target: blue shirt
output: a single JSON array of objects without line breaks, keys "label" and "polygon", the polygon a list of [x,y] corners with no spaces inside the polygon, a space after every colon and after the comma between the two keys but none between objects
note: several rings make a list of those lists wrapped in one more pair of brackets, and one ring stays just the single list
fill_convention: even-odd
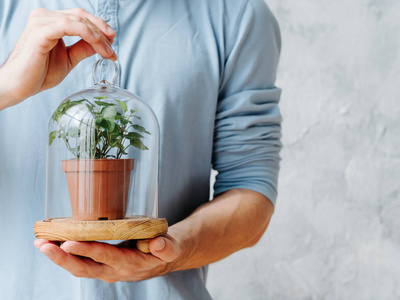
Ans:
[{"label": "blue shirt", "polygon": [[[82,1],[78,0],[53,1],[37,0],[27,1],[1,0],[0,5],[0,64],[5,62],[22,31],[33,8],[40,7],[55,10],[81,7],[105,19],[117,33],[113,47],[119,57],[118,62],[120,69],[119,86],[136,94],[152,107],[160,121],[161,143],[159,201],[159,216],[167,218],[170,225],[181,220],[209,199],[209,180],[211,167],[219,172],[214,186],[216,194],[235,188],[249,189],[262,193],[275,203],[279,161],[281,118],[277,104],[281,93],[274,85],[280,47],[279,30],[276,21],[262,0],[162,0],[113,0]],[[91,67],[98,57],[94,56],[80,63],[59,86],[36,95],[17,105],[0,112],[0,236],[2,243],[0,250],[0,299],[211,299],[205,287],[206,267],[171,273],[164,276],[140,282],[122,282],[110,284],[97,280],[76,278],[54,264],[33,247],[33,223],[44,218],[45,174],[47,124],[51,114],[63,99],[73,93],[92,86]],[[66,44],[74,42],[78,38],[65,38]]]}]

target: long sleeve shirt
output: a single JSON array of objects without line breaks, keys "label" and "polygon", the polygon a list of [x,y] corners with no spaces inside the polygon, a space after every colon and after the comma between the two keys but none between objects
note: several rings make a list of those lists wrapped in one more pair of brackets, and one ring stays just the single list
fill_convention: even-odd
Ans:
[{"label": "long sleeve shirt", "polygon": [[[53,10],[81,7],[105,20],[117,33],[113,47],[118,56],[119,76],[117,85],[139,96],[154,110],[160,125],[159,217],[167,218],[170,225],[182,220],[201,205],[209,201],[209,182],[211,169],[218,171],[214,188],[216,195],[235,188],[251,189],[262,194],[276,203],[281,129],[281,118],[278,106],[281,90],[274,85],[280,49],[279,27],[263,0],[134,0],[79,0],[50,1],[40,0],[27,1],[1,0],[0,5],[0,65],[4,63],[17,41],[32,10],[38,6]],[[33,222],[43,219],[45,210],[46,154],[49,118],[61,101],[71,94],[92,86],[92,66],[99,57],[95,55],[81,62],[60,85],[29,98],[20,104],[0,112],[0,236],[2,243],[0,250],[0,299],[211,299],[206,287],[207,267],[176,272],[142,282],[119,282],[110,284],[97,280],[76,278],[54,264],[33,247]],[[76,42],[77,37],[65,37],[66,45]]]}]

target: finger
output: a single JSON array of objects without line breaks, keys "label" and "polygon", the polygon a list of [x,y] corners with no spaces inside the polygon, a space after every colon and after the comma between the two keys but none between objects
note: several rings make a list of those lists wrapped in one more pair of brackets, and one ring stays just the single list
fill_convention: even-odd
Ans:
[{"label": "finger", "polygon": [[67,241],[60,247],[66,252],[72,254],[91,258],[95,261],[101,263],[111,266],[116,266],[119,264],[120,260],[123,255],[123,251],[115,246],[106,243],[94,242],[79,242]]},{"label": "finger", "polygon": [[58,26],[59,27],[54,29],[55,31],[53,36],[56,38],[61,35],[63,36],[67,35],[68,36],[80,36],[84,40],[98,53],[104,58],[108,58],[113,56],[114,52],[109,41],[105,39],[95,31],[91,29],[89,25],[76,21],[72,21],[68,18],[63,22]]},{"label": "finger", "polygon": [[131,268],[153,268],[163,263],[163,261],[153,255],[145,254],[135,249],[121,248],[106,243],[94,242],[75,242],[69,241],[64,243],[61,247],[65,252],[76,255],[87,257],[99,263],[110,266],[114,270],[124,270],[129,264]]},{"label": "finger", "polygon": [[40,247],[40,251],[45,255],[53,262],[66,270],[76,277],[97,278],[104,278],[110,273],[110,269],[108,266],[99,264],[90,259],[86,258],[77,257],[69,254],[64,251],[59,247],[53,244],[47,243]]},{"label": "finger", "polygon": [[152,254],[160,259],[165,262],[171,262],[175,260],[178,256],[180,252],[180,248],[176,240],[171,237],[172,236],[167,235],[167,236],[155,238],[151,240],[149,244],[149,248],[151,253]]},{"label": "finger", "polygon": [[[100,29],[87,18],[73,14],[54,12],[44,9],[35,9],[30,16],[29,21],[32,25],[28,28],[34,29],[35,37],[34,41],[38,43],[36,47],[32,47],[38,49],[39,53],[46,55],[55,47],[59,40],[65,36],[79,36],[89,44],[98,53],[104,58],[111,58],[115,55],[111,45],[113,37],[106,36]],[[28,37],[32,36],[32,33],[26,33]]]},{"label": "finger", "polygon": [[87,19],[91,21],[95,26],[101,30],[103,34],[107,36],[108,39],[112,38],[116,36],[116,33],[105,21],[81,8],[73,8],[75,9],[66,10],[62,10],[58,12],[78,15]]},{"label": "finger", "polygon": [[[93,43],[92,46],[95,50],[96,44],[101,47],[103,43],[106,45],[106,50],[111,53],[112,47],[107,47],[112,45],[115,34],[111,27],[110,27],[103,21],[100,22],[95,19],[100,19],[98,18],[83,10],[82,10],[86,15],[91,16],[93,20],[97,21],[96,25],[89,19],[84,16],[79,15],[75,14],[66,14],[70,19],[79,23],[82,23],[88,27],[92,32],[95,37],[99,37],[98,43]],[[113,34],[108,33],[112,30]],[[113,56],[115,56],[115,53],[113,53]],[[101,29],[98,25],[100,25]]]},{"label": "finger", "polygon": [[96,52],[91,45],[90,45],[85,41],[83,40],[79,40],[79,41],[72,45],[67,47],[66,48],[71,64],[71,69],[75,67],[79,62],[95,54]]},{"label": "finger", "polygon": [[[99,31],[93,29],[94,27],[90,25],[89,21],[76,20],[76,18],[72,18],[66,14],[59,14],[46,17],[46,22],[41,29],[40,34],[44,37],[39,40],[38,50],[44,54],[47,54],[54,47],[58,40],[66,36],[79,36],[89,44],[98,53],[105,58],[109,58],[113,56],[114,52],[108,39]],[[37,14],[33,16],[39,17]],[[40,20],[41,23],[45,21]]]},{"label": "finger", "polygon": [[34,242],[34,246],[37,248],[39,248],[44,244],[48,242],[47,240],[43,239],[36,239]]},{"label": "finger", "polygon": [[47,243],[51,243],[55,245],[59,245],[59,242],[47,241],[49,240],[41,239],[36,239],[34,242],[34,246],[39,249],[41,246]]},{"label": "finger", "polygon": [[[96,52],[91,45],[89,45],[86,41],[82,40],[81,40],[66,48],[71,64],[71,69],[75,67],[78,63],[86,58],[91,56],[96,53]],[[115,53],[115,51],[112,56],[112,57],[108,58],[114,61],[118,58],[117,57]]]}]

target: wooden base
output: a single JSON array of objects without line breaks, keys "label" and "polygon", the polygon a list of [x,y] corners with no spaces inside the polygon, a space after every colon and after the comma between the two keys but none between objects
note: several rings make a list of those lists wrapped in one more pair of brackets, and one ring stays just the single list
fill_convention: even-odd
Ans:
[{"label": "wooden base", "polygon": [[77,221],[70,218],[58,218],[41,221],[36,222],[34,227],[35,237],[42,239],[46,239],[52,241],[90,241],[113,240],[148,239],[167,234],[168,228],[167,220],[162,218],[155,219],[144,217],[133,217],[128,219],[114,220],[90,221]]}]

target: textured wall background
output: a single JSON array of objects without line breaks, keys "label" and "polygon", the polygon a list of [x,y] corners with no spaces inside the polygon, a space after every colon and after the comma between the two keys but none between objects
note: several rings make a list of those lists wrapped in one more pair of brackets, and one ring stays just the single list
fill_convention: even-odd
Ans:
[{"label": "textured wall background", "polygon": [[281,107],[284,118],[284,145],[278,204],[270,227],[260,242],[254,248],[244,250],[210,267],[208,286],[216,299],[400,299],[400,49],[400,2],[395,0],[266,0],[280,23],[283,41],[283,48],[277,85],[283,88]]}]

